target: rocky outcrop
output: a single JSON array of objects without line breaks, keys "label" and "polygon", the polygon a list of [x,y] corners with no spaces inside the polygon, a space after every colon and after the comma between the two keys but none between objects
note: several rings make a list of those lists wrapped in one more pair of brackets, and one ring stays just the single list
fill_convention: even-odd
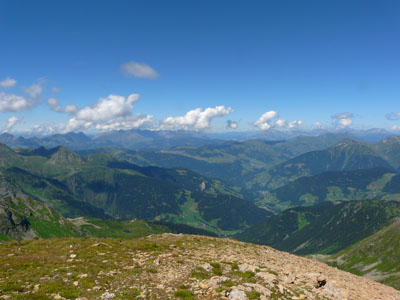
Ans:
[{"label": "rocky outcrop", "polygon": [[19,238],[23,236],[28,232],[29,228],[29,222],[25,215],[20,214],[16,213],[9,207],[14,203],[11,197],[7,197],[0,199],[0,234],[6,235],[15,238]]}]

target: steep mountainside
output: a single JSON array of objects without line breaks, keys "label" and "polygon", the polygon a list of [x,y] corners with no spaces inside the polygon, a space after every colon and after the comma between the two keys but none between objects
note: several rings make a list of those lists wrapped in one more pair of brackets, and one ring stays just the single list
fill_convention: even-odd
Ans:
[{"label": "steep mountainside", "polygon": [[400,136],[395,136],[397,137],[391,137],[386,139],[382,141],[371,145],[371,148],[382,157],[389,162],[392,166],[398,170],[400,170]]},{"label": "steep mountainside", "polygon": [[366,169],[351,171],[331,171],[312,176],[305,176],[276,189],[266,194],[265,197],[259,204],[267,207],[271,210],[278,212],[290,207],[306,205],[312,205],[324,201],[347,200],[381,199],[390,200],[400,200],[400,185],[397,184],[398,175],[389,169],[381,168],[375,168],[371,169]]},{"label": "steep mountainside", "polygon": [[19,154],[7,147],[3,146],[4,150],[0,152],[0,159],[3,175],[3,179],[34,199],[39,199],[57,209],[63,214],[70,217],[84,216],[101,217],[109,216],[122,219],[130,219],[134,218],[162,220],[186,224],[224,234],[237,230],[262,220],[266,216],[271,214],[246,200],[234,190],[226,186],[219,181],[208,179],[191,171],[182,169],[168,169],[156,167],[140,167],[123,161],[117,160],[106,154],[94,154],[82,157],[64,147],[47,150],[40,149]]},{"label": "steep mountainside", "polygon": [[248,244],[230,240],[196,236],[162,234],[145,238],[129,240],[111,239],[59,239],[23,241],[19,243],[5,243],[0,246],[0,289],[3,297],[11,299],[142,299],[176,299],[197,300],[226,299],[234,300],[257,299],[263,300],[270,299],[359,300],[400,300],[400,291],[355,275],[335,269],[319,262],[278,251],[268,247]]},{"label": "steep mountainside", "polygon": [[343,270],[381,282],[392,286],[400,290],[400,220],[396,219],[390,226],[386,227],[374,234],[347,248],[332,256],[324,257],[324,261]]},{"label": "steep mountainside", "polygon": [[0,198],[0,240],[6,240],[28,238],[39,236],[44,238],[51,237],[79,236],[79,229],[63,217],[57,212],[42,203],[23,197],[17,197],[8,196]]},{"label": "steep mountainside", "polygon": [[337,252],[372,234],[388,225],[396,218],[400,216],[400,202],[371,200],[366,200],[362,201],[352,201],[335,204],[331,202],[324,202],[314,206],[308,207],[299,207],[288,209],[277,215],[271,216],[264,221],[249,228],[236,236],[239,240],[267,245],[271,246],[278,249],[298,254],[325,253],[329,254]]},{"label": "steep mountainside", "polygon": [[[257,176],[261,186],[263,185],[271,189],[276,188],[301,177],[319,174],[328,171],[347,171],[383,167],[389,169],[393,169],[389,163],[382,158],[370,148],[366,145],[352,140],[347,139],[327,149],[318,151],[311,151],[284,162],[267,171],[262,173]],[[261,182],[260,178],[266,178],[265,182]]]}]

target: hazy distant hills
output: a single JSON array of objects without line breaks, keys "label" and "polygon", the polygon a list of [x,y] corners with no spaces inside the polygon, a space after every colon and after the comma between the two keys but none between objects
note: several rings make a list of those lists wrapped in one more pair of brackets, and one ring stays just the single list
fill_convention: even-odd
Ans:
[{"label": "hazy distant hills", "polygon": [[72,150],[82,150],[93,149],[103,147],[112,147],[128,149],[162,149],[179,146],[188,145],[192,145],[196,146],[214,144],[223,141],[245,141],[249,140],[276,141],[296,140],[297,137],[307,137],[311,138],[321,136],[339,136],[370,142],[378,142],[382,140],[393,136],[393,134],[383,129],[356,130],[352,129],[342,130],[331,132],[324,130],[301,131],[297,130],[291,131],[280,131],[272,129],[264,132],[260,131],[213,133],[205,133],[193,131],[143,130],[141,129],[133,129],[129,130],[116,130],[89,136],[81,132],[77,133],[72,132],[64,134],[56,134],[45,136],[18,136],[7,133],[0,134],[0,142],[12,148],[26,147],[35,148],[42,146],[48,148],[52,148],[58,146],[64,146]]},{"label": "hazy distant hills", "polygon": [[[346,135],[327,134],[319,137],[310,137],[304,136],[298,137],[285,141],[274,141],[250,140],[242,142],[230,141],[222,143],[198,146],[181,146],[165,149],[158,151],[145,151],[109,148],[96,150],[93,152],[108,152],[121,159],[123,159],[142,166],[155,165],[165,167],[179,167],[193,170],[208,177],[215,178],[244,189],[250,189],[256,182],[258,174],[264,172],[275,165],[304,153],[315,150],[321,150],[337,143],[346,138]],[[264,180],[260,178],[264,185]]]},{"label": "hazy distant hills", "polygon": [[20,136],[17,137],[7,133],[0,134],[0,142],[12,148],[18,148],[22,147],[35,148],[42,146],[48,148],[52,148],[61,145],[73,150],[77,150],[92,149],[102,147],[135,148],[136,149],[158,149],[172,147],[180,145],[200,145],[218,142],[217,140],[209,138],[201,133],[181,131],[161,131],[139,130],[133,129],[131,130],[122,130],[103,133],[92,137],[88,136],[81,132],[79,133],[56,134],[43,137],[31,137],[27,138]]}]

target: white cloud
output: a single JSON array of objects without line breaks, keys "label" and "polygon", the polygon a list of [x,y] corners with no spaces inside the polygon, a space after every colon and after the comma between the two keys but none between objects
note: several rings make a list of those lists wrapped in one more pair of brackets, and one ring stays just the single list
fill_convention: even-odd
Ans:
[{"label": "white cloud", "polygon": [[53,87],[51,90],[53,91],[51,92],[58,93],[60,92],[60,89],[56,87]]},{"label": "white cloud", "polygon": [[324,128],[323,124],[320,122],[315,122],[311,125],[314,127],[320,129]]},{"label": "white cloud", "polygon": [[127,75],[141,78],[154,79],[158,78],[158,74],[153,68],[146,64],[132,61],[128,62],[121,65],[121,70]]},{"label": "white cloud", "polygon": [[[140,99],[140,94],[132,94],[127,97],[116,95],[110,95],[105,98],[100,98],[96,104],[79,109],[74,105],[68,105],[61,111],[71,114],[73,117],[65,124],[61,124],[58,130],[64,133],[72,131],[76,131],[92,129],[100,130],[104,131],[120,129],[129,129],[149,126],[154,123],[154,117],[150,115],[146,115],[140,114],[136,115],[132,115],[132,111],[134,108],[133,104]],[[50,105],[59,106],[57,102],[53,101]]]},{"label": "white cloud", "polygon": [[77,113],[78,109],[75,105],[70,104],[65,106],[64,109],[60,106],[56,98],[53,97],[48,99],[47,103],[53,111],[58,112],[64,112],[69,114],[74,115]]},{"label": "white cloud", "polygon": [[17,112],[29,109],[30,108],[35,105],[32,102],[27,100],[23,97],[18,95],[12,94],[7,94],[3,92],[0,92],[0,112]]},{"label": "white cloud", "polygon": [[280,119],[276,121],[275,124],[277,127],[284,127],[286,125],[287,121],[283,119]]},{"label": "white cloud", "polygon": [[43,87],[39,83],[35,83],[28,87],[24,87],[22,88],[25,93],[26,93],[33,99],[37,98],[43,91]]},{"label": "white cloud", "polygon": [[4,131],[4,132],[8,132],[22,119],[15,116],[10,116],[12,117],[8,118],[5,130]]},{"label": "white cloud", "polygon": [[6,88],[10,88],[16,86],[17,81],[15,79],[8,77],[6,78],[2,81],[0,81],[0,87]]},{"label": "white cloud", "polygon": [[296,121],[292,121],[288,123],[288,127],[292,129],[295,128],[300,127],[303,123],[303,121],[299,120],[294,120]]},{"label": "white cloud", "polygon": [[349,127],[353,123],[352,119],[353,117],[353,113],[349,112],[345,112],[337,114],[331,116],[332,119],[336,120],[335,122],[337,127],[344,128]]},{"label": "white cloud", "polygon": [[54,134],[54,133],[58,132],[58,130],[52,126],[48,124],[44,124],[38,125],[40,124],[36,124],[26,132],[44,135]]},{"label": "white cloud", "polygon": [[278,113],[277,111],[267,111],[269,112],[265,112],[259,119],[254,122],[253,121],[253,126],[257,127],[262,130],[268,130],[272,127],[271,122],[272,119],[277,118],[279,114]]},{"label": "white cloud", "polygon": [[77,131],[86,130],[90,128],[93,124],[93,122],[83,120],[79,120],[74,117],[69,120],[67,124],[63,125],[62,123],[59,127],[61,132],[65,133],[73,131]]},{"label": "white cloud", "polygon": [[385,115],[386,119],[389,120],[399,120],[400,118],[400,111],[399,113],[395,113],[391,112],[393,113],[389,113]]},{"label": "white cloud", "polygon": [[64,112],[71,114],[75,114],[78,110],[79,109],[75,106],[77,105],[66,105],[64,109]]},{"label": "white cloud", "polygon": [[238,122],[230,120],[227,120],[226,123],[226,127],[232,129],[237,129],[238,127]]},{"label": "white cloud", "polygon": [[217,117],[221,117],[229,114],[233,112],[233,108],[222,106],[217,106],[213,108],[211,107],[204,109],[198,108],[188,112],[183,116],[169,117],[162,122],[160,128],[163,129],[169,129],[176,130],[174,129],[195,130],[200,130],[204,129],[209,128],[212,120]]},{"label": "white cloud", "polygon": [[123,129],[127,130],[135,128],[143,127],[147,125],[150,126],[154,123],[154,117],[151,115],[147,115],[140,114],[131,116],[123,117],[122,117],[108,121],[104,123],[97,124],[95,127],[98,130],[106,131]]},{"label": "white cloud", "polygon": [[52,110],[56,112],[62,112],[62,108],[61,107],[58,103],[57,99],[55,98],[49,98],[47,102],[51,109]]},{"label": "white cloud", "polygon": [[391,129],[394,131],[400,131],[400,126],[398,125],[393,125]]},{"label": "white cloud", "polygon": [[275,121],[273,120],[277,118],[278,118],[279,114],[277,111],[266,111],[260,118],[254,122],[253,121],[253,126],[257,127],[262,130],[265,131],[275,127],[283,128],[287,127],[291,129],[301,126],[304,122],[300,120],[297,120],[289,122],[287,120],[283,119],[279,119]]},{"label": "white cloud", "polygon": [[74,114],[76,119],[88,122],[96,122],[108,120],[108,119],[130,115],[133,108],[133,103],[139,100],[140,96],[139,94],[132,94],[127,97],[115,95],[110,95],[106,98],[100,98],[98,102],[92,106],[87,106],[81,109],[78,109]]}]

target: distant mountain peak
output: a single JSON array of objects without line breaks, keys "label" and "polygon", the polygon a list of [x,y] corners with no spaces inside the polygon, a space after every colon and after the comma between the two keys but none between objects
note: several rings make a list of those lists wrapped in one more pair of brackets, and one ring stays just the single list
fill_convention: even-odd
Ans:
[{"label": "distant mountain peak", "polygon": [[346,138],[344,139],[335,145],[336,146],[346,146],[351,145],[360,144],[359,142],[349,138]]},{"label": "distant mountain peak", "polygon": [[51,156],[49,162],[52,163],[64,164],[75,163],[81,163],[83,162],[83,158],[81,156],[74,152],[63,146],[59,146],[53,149],[57,149]]}]

